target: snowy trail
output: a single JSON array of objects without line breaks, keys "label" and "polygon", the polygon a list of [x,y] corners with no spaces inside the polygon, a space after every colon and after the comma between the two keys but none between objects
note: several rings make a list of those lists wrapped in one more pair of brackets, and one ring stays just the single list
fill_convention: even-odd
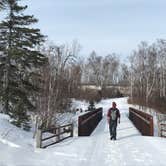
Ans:
[{"label": "snowy trail", "polygon": [[[149,137],[141,136],[137,129],[136,129],[128,118],[128,105],[123,105],[119,103],[121,114],[121,122],[118,126],[117,131],[117,141],[111,141],[109,138],[109,131],[107,122],[106,118],[106,114],[108,109],[108,104],[104,103],[103,103],[105,107],[104,108],[104,113],[105,115],[100,123],[89,139],[90,139],[94,140],[93,144],[89,150],[88,148],[88,153],[87,160],[81,165],[92,166],[106,166],[110,165],[115,166],[154,166],[158,165],[161,166],[165,166],[166,164],[165,160],[162,160],[165,158],[166,152],[166,140],[161,138],[155,137]],[[120,102],[118,99],[116,102]],[[165,148],[162,147],[164,146]]]},{"label": "snowy trail", "polygon": [[[87,137],[75,137],[67,140],[51,147],[44,149],[33,149],[32,145],[26,143],[31,137],[23,133],[19,135],[26,138],[24,142],[20,142],[21,139],[16,140],[16,135],[11,135],[8,141],[6,140],[0,139],[0,148],[2,149],[0,152],[0,166],[157,166],[165,166],[166,164],[165,158],[166,154],[166,139],[157,137],[149,137],[141,136],[140,134],[128,118],[128,110],[129,106],[126,98],[114,99],[115,103],[116,102],[121,113],[121,122],[118,126],[117,131],[117,141],[111,141],[110,139],[108,126],[106,116],[107,111],[110,106],[112,99],[104,100],[99,103],[96,107],[103,107],[104,114],[103,118],[91,136]],[[7,128],[7,121],[3,120],[3,116],[0,123]],[[9,124],[9,129],[11,126]]]},{"label": "snowy trail", "polygon": [[82,163],[82,166],[84,165],[91,166],[95,165],[98,166],[107,166],[111,164],[114,165],[124,165],[128,164],[125,161],[124,156],[121,151],[121,145],[123,141],[123,139],[126,139],[130,137],[136,136],[140,136],[139,132],[138,132],[128,119],[126,114],[122,114],[121,123],[118,127],[118,140],[116,141],[111,141],[109,138],[109,131],[106,116],[103,117],[103,119],[98,126],[89,139],[93,139],[94,141],[92,146],[91,149],[88,149],[88,154],[86,158],[87,160]]}]

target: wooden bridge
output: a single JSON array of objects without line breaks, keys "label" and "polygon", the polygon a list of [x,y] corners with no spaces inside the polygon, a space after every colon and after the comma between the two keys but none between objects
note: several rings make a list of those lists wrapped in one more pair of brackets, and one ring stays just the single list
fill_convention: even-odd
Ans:
[{"label": "wooden bridge", "polygon": [[[38,130],[37,137],[37,147],[40,148],[45,148],[49,146],[53,145],[71,137],[73,137],[73,124],[68,124],[62,126],[51,128],[47,130]],[[94,111],[91,111],[84,114],[78,117],[78,136],[90,136],[97,126],[102,119],[103,115],[103,108],[99,108]],[[154,134],[154,129],[153,118],[152,116],[148,114],[133,108],[129,108],[129,118],[137,130],[144,136],[153,136]],[[166,137],[166,124],[162,120],[160,124],[160,129],[161,137]]]}]

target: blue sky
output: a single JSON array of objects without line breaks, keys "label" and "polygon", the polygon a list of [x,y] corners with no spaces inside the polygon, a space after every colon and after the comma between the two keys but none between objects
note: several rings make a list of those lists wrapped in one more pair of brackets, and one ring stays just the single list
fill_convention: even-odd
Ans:
[{"label": "blue sky", "polygon": [[24,0],[24,3],[28,4],[29,8],[27,13],[34,14],[39,20],[38,27],[41,28],[41,31],[48,36],[49,40],[53,41],[58,44],[61,43],[70,42],[76,38],[82,46],[81,54],[88,55],[92,50],[96,50],[99,55],[105,55],[112,52],[115,52],[125,57],[129,55],[132,50],[136,48],[140,41],[144,41],[153,42],[159,38],[166,38],[166,0]]}]

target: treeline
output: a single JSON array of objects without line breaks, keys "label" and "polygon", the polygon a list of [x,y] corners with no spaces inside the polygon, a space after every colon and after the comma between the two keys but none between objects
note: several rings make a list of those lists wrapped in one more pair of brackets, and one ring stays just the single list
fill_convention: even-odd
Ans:
[{"label": "treeline", "polygon": [[67,45],[63,45],[59,46],[54,45],[44,46],[42,49],[42,53],[48,58],[48,62],[42,67],[40,69],[40,83],[37,79],[36,81],[36,85],[37,85],[37,83],[41,90],[39,94],[36,97],[36,104],[37,112],[41,122],[42,128],[47,128],[47,127],[52,125],[53,122],[54,126],[58,120],[59,120],[57,115],[60,113],[63,113],[70,110],[70,107],[71,99],[73,96],[78,90],[81,80],[81,68],[79,62],[78,60],[77,62],[77,55],[79,51],[79,45],[77,42],[73,42],[71,46]]},{"label": "treeline", "polygon": [[0,2],[0,11],[3,12],[5,18],[0,22],[0,102],[3,107],[3,113],[7,114],[11,117],[11,121],[13,124],[26,130],[30,130],[30,116],[34,114],[37,118],[36,120],[38,126],[45,128],[57,122],[58,118],[57,114],[61,112],[62,113],[67,109],[69,109],[71,101],[72,94],[76,91],[81,80],[81,71],[79,61],[77,61],[77,55],[80,48],[79,44],[75,41],[70,45],[64,44],[59,46],[45,43],[46,37],[40,33],[40,29],[32,28],[32,25],[38,21],[33,15],[25,15],[24,13],[28,6],[21,6],[18,0],[4,0]]},{"label": "treeline", "polygon": [[[82,69],[81,83],[87,87],[83,92],[82,92],[80,97],[85,96],[84,98],[87,99],[92,100],[99,101],[103,98],[123,97],[118,88],[114,87],[114,85],[124,86],[128,86],[129,82],[127,79],[128,79],[128,69],[127,65],[121,63],[120,58],[119,60],[119,55],[114,53],[106,55],[107,56],[99,55],[94,51],[87,57],[87,59],[83,62]],[[90,85],[95,86],[97,90],[93,89],[90,88]],[[89,89],[88,87],[89,84]]]},{"label": "treeline", "polygon": [[41,34],[39,29],[33,28],[29,26],[39,21],[32,15],[24,15],[24,12],[27,8],[27,6],[22,6],[18,4],[18,0],[3,0],[0,5],[1,9],[5,17],[0,23],[0,100],[3,107],[3,112],[10,115],[12,123],[27,130],[29,129],[29,119],[30,121],[29,113],[36,110],[34,98],[40,88],[33,83],[34,79],[39,79],[39,75],[40,67],[44,65],[48,62],[48,58],[37,49],[44,41],[45,37]]},{"label": "treeline", "polygon": [[108,86],[109,85],[118,85],[116,84],[127,85],[128,83],[128,67],[126,64],[122,64],[119,58],[119,55],[114,53],[106,55],[106,56],[101,55],[97,55],[97,54],[94,50],[89,56],[85,62],[84,61],[83,70],[84,70],[82,78],[82,82],[85,83],[89,84],[93,84],[102,88],[104,88]]},{"label": "treeline", "polygon": [[[103,98],[116,97],[122,96],[118,89],[119,88],[109,87],[111,85],[130,86],[130,101],[144,105],[159,105],[159,107],[165,107],[166,99],[166,43],[164,40],[160,40],[150,46],[146,42],[141,43],[137,50],[135,50],[130,58],[130,64],[122,64],[118,55],[114,53],[105,56],[99,55],[94,51],[85,59],[79,56],[80,49],[80,45],[76,40],[69,44],[65,44],[57,45],[46,42],[47,37],[41,34],[40,29],[33,28],[32,25],[38,21],[33,15],[25,15],[24,12],[27,8],[27,6],[21,6],[18,2],[20,0],[4,0],[0,2],[0,14],[3,10],[4,18],[0,23],[0,102],[3,107],[3,113],[8,114],[11,118],[11,122],[17,126],[27,130],[30,130],[30,116],[34,115],[36,118],[37,125],[43,128],[47,128],[53,124],[56,125],[60,119],[59,120],[59,115],[70,110],[72,98],[90,101],[99,101]],[[99,89],[94,89],[90,88],[84,89],[83,85],[94,85]]]},{"label": "treeline", "polygon": [[24,15],[24,12],[27,8],[27,6],[22,6],[18,4],[18,0],[4,0],[1,4],[1,8],[7,17],[0,22],[0,101],[3,107],[3,112],[11,117],[11,122],[15,125],[24,129],[29,130],[30,128],[30,116],[33,115],[37,116],[36,122],[39,127],[46,128],[54,124],[59,120],[57,115],[64,112],[65,110],[69,110],[72,96],[77,90],[81,80],[81,68],[77,57],[80,47],[79,45],[75,40],[71,45],[63,44],[59,46],[52,44],[47,44],[45,41],[46,37],[40,33],[40,29],[36,29],[30,26],[38,21],[31,15]]},{"label": "treeline", "polygon": [[143,42],[139,45],[137,50],[134,50],[130,58],[130,69],[129,67],[130,75],[129,79],[130,81],[131,93],[130,97],[130,102],[139,104],[145,106],[156,108],[161,111],[165,112],[166,102],[166,41],[164,40],[157,40],[156,42],[150,45],[147,44],[149,43]]},{"label": "treeline", "polygon": [[[33,28],[32,25],[39,21],[32,15],[25,15],[24,13],[28,6],[21,6],[18,0],[4,0],[0,2],[0,11],[3,12],[5,18],[0,22],[0,101],[3,107],[3,112],[11,117],[11,122],[17,126],[27,130],[30,128],[30,115],[34,114],[37,118],[37,125],[43,128],[47,128],[58,121],[59,113],[63,113],[65,110],[70,110],[71,98],[86,99],[89,101],[96,99],[99,101],[107,91],[107,97],[112,96],[116,96],[116,92],[110,95],[106,89],[106,84],[116,84],[124,76],[117,74],[119,73],[120,63],[117,55],[113,54],[109,55],[104,58],[93,52],[86,61],[79,57],[80,45],[75,41],[70,44],[63,44],[58,46],[54,44],[49,44],[45,42],[46,38],[45,36],[41,34],[40,29]],[[89,84],[93,83],[97,86],[101,87],[102,91],[105,88],[105,92],[103,91],[94,92],[93,90],[88,91],[82,90],[82,82]]]}]

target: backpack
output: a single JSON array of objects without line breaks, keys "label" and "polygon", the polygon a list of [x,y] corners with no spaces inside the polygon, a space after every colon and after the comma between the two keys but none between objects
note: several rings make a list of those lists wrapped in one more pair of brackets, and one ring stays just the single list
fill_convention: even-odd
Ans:
[{"label": "backpack", "polygon": [[117,118],[117,109],[112,109],[111,112],[110,117],[111,115],[111,120],[116,120]]}]

